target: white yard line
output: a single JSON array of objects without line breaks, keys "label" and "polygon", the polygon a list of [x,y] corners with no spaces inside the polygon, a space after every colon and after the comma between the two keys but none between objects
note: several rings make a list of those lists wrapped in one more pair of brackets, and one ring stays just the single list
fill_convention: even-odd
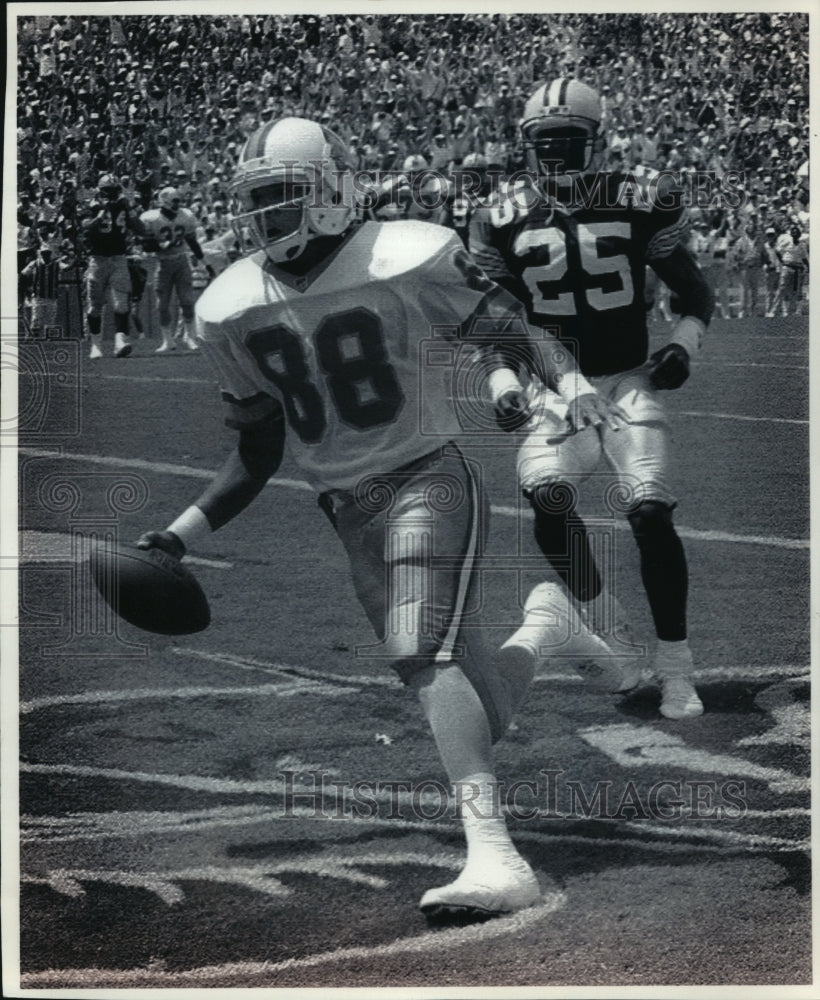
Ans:
[{"label": "white yard line", "polygon": [[[73,461],[108,467],[140,470],[148,472],[208,480],[212,479],[215,473],[210,470],[182,465],[153,462],[141,459],[66,452],[32,448],[25,448],[20,451],[30,457],[52,457],[66,461]],[[810,539],[792,538],[762,535],[749,535],[712,530],[702,530],[678,526],[678,535],[689,540],[764,546],[795,550],[801,550],[810,548]],[[283,488],[313,493],[312,489],[306,482],[277,476],[268,482],[268,488]],[[531,510],[501,505],[492,505],[492,510],[496,515],[529,519],[533,516]],[[614,522],[616,530],[631,530],[626,522],[618,520]]]},{"label": "white yard line", "polygon": [[[74,551],[72,544],[72,536],[64,533],[34,531],[29,530],[20,532],[20,561],[26,563],[58,563],[73,562],[85,556],[78,551]],[[232,562],[189,555],[185,557],[185,563],[210,568],[228,570],[235,566]]]}]

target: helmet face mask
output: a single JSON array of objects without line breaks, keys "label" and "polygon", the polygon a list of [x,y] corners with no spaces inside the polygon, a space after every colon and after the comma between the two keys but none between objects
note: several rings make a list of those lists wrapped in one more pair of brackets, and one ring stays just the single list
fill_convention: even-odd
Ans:
[{"label": "helmet face mask", "polygon": [[599,94],[590,87],[574,79],[560,78],[542,86],[532,94],[525,106],[521,129],[528,167],[540,185],[553,187],[565,184],[574,176],[592,172],[598,168],[605,141],[600,133],[601,109]]},{"label": "helmet face mask", "polygon": [[167,212],[175,215],[181,205],[181,198],[179,192],[175,189],[171,187],[166,187],[161,190],[158,195],[158,202],[161,208]]},{"label": "helmet face mask", "polygon": [[334,133],[315,122],[296,118],[285,118],[265,125],[250,137],[242,151],[239,164],[230,187],[234,200],[233,228],[242,246],[245,235],[275,263],[290,261],[301,255],[313,239],[328,235],[342,235],[355,219],[356,207],[353,195],[352,165],[346,148]]},{"label": "helmet face mask", "polygon": [[537,161],[539,177],[588,172],[592,163],[594,150],[594,136],[589,129],[581,126],[564,126],[553,128],[536,122],[525,134],[525,145]]},{"label": "helmet face mask", "polygon": [[108,201],[115,201],[121,194],[121,186],[118,180],[112,174],[106,174],[101,177],[98,184],[98,189],[102,197]]},{"label": "helmet face mask", "polygon": [[[291,249],[290,240],[295,237],[298,241],[297,245],[301,245],[306,226],[306,209],[311,197],[311,186],[306,183],[290,182],[280,179],[236,190],[237,213],[253,242],[260,249],[287,243],[287,250]],[[284,250],[286,256],[297,256]]]}]

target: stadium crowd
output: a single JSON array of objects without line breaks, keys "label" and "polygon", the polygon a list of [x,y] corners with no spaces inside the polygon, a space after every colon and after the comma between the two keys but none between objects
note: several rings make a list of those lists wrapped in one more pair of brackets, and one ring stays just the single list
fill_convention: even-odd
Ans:
[{"label": "stadium crowd", "polygon": [[20,305],[32,294],[39,264],[52,262],[58,285],[78,290],[60,300],[60,323],[80,335],[79,288],[85,253],[79,219],[103,173],[113,173],[139,212],[155,206],[158,190],[173,185],[196,217],[200,242],[207,246],[230,232],[229,179],[244,139],[260,123],[293,113],[324,121],[346,141],[362,170],[398,172],[411,154],[446,176],[473,152],[506,175],[523,165],[518,125],[524,101],[541,80],[566,74],[596,87],[602,95],[607,142],[606,165],[678,170],[692,183],[691,244],[718,291],[718,313],[726,317],[803,310],[808,266],[808,23],[806,14],[650,14],[295,16],[34,16],[18,18],[18,257]]}]

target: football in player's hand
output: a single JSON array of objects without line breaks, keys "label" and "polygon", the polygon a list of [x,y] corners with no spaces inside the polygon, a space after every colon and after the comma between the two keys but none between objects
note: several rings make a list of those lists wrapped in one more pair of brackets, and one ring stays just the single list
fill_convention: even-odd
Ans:
[{"label": "football in player's hand", "polygon": [[133,545],[121,543],[115,546],[96,546],[89,558],[92,579],[107,604],[124,620],[144,630],[163,635],[184,635],[202,631],[210,624],[210,608],[205,594],[196,578],[178,559],[159,548],[140,549]]}]

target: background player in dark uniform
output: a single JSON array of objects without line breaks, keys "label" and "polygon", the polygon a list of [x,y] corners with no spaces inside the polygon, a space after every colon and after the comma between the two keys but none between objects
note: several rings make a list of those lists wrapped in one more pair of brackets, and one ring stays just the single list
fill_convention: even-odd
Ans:
[{"label": "background player in dark uniform", "polygon": [[[678,388],[688,377],[691,356],[698,350],[715,301],[694,259],[684,246],[686,223],[681,191],[672,177],[639,168],[627,173],[595,171],[604,141],[600,132],[601,108],[598,92],[574,79],[562,78],[540,87],[528,100],[521,124],[531,184],[503,191],[473,215],[470,251],[491,278],[506,286],[526,304],[531,322],[550,329],[576,358],[582,377],[559,398],[535,379],[527,386],[528,401],[538,412],[519,457],[520,483],[535,512],[535,539],[595,629],[616,632],[623,613],[601,579],[583,522],[576,513],[576,482],[594,469],[603,455],[618,477],[619,505],[625,510],[640,552],[642,577],[658,638],[653,668],[663,687],[662,714],[675,719],[699,715],[704,708],[691,681],[693,662],[687,639],[686,604],[688,583],[686,558],[671,517],[676,501],[668,481],[669,431],[657,390]],[[645,267],[647,263],[679,299],[681,314],[667,345],[649,357],[644,298]],[[625,426],[605,414],[577,415],[576,407],[598,393],[619,406],[629,420]],[[638,670],[624,684],[638,683]]]},{"label": "background player in dark uniform", "polygon": [[115,356],[124,357],[131,353],[132,345],[128,342],[131,284],[127,260],[127,233],[129,229],[139,236],[144,236],[144,228],[129,201],[123,196],[120,183],[112,174],[105,174],[98,183],[99,198],[90,204],[82,225],[89,255],[89,264],[86,274],[87,314],[88,326],[92,344],[89,356],[93,359],[102,357],[102,313],[109,289],[112,297],[115,327]]},{"label": "background player in dark uniform", "polygon": [[439,223],[455,230],[464,244],[469,250],[469,229],[472,216],[477,207],[490,193],[493,179],[488,173],[488,162],[486,157],[479,153],[469,153],[457,168],[453,168],[453,177],[449,186],[448,195],[437,220]]}]

